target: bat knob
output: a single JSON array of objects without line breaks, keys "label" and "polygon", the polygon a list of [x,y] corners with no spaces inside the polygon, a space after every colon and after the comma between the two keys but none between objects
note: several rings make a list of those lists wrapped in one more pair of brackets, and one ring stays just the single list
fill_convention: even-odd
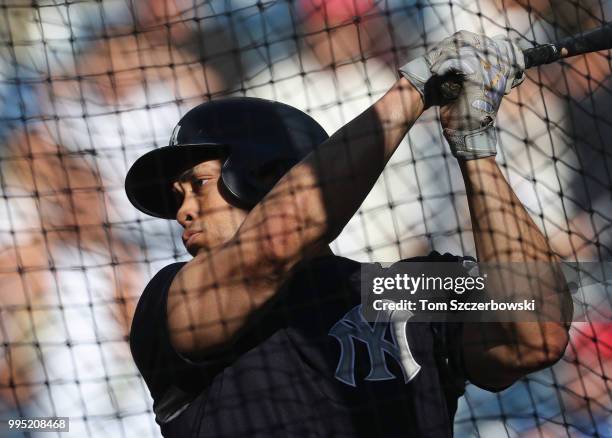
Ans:
[{"label": "bat knob", "polygon": [[462,84],[455,81],[450,80],[442,82],[440,89],[441,93],[445,100],[454,100],[460,95],[462,88]]},{"label": "bat knob", "polygon": [[456,99],[460,94],[462,90],[464,78],[461,74],[457,73],[451,73],[441,78],[439,89],[441,95],[445,101],[452,101]]}]

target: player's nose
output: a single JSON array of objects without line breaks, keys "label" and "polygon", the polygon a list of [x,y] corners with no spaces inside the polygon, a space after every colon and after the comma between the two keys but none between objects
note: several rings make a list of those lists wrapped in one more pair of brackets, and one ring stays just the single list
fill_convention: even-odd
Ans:
[{"label": "player's nose", "polygon": [[187,193],[184,197],[180,207],[177,212],[176,219],[181,225],[185,228],[189,227],[198,216],[199,206],[196,198],[193,193]]}]

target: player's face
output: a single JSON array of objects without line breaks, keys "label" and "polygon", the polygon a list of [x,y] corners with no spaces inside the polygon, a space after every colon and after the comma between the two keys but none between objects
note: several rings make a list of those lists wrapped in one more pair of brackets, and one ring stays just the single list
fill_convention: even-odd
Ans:
[{"label": "player's face", "polygon": [[219,187],[219,180],[221,173],[221,160],[211,160],[200,163],[184,174],[178,181],[174,183],[173,190],[180,204],[176,219],[184,227],[183,242],[189,253],[194,256],[201,251],[207,251],[226,242],[233,237],[240,225],[245,219],[247,212],[228,203],[221,194]]}]

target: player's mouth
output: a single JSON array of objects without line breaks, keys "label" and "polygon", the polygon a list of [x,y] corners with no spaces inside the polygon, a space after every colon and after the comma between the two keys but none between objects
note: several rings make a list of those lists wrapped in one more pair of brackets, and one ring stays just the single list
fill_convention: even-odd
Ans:
[{"label": "player's mouth", "polygon": [[197,237],[198,236],[202,233],[201,232],[197,232],[197,233],[192,234],[187,240],[185,244],[188,247],[192,244]]},{"label": "player's mouth", "polygon": [[199,231],[185,231],[182,236],[182,239],[186,247],[189,247],[201,232]]}]

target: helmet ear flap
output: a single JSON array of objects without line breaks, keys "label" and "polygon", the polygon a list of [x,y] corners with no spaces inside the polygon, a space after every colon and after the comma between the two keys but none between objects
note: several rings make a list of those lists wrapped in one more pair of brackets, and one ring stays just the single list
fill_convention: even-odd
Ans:
[{"label": "helmet ear flap", "polygon": [[228,187],[228,183],[222,171],[221,177],[218,181],[218,189],[221,196],[225,199],[227,203],[239,208],[246,210],[251,210],[255,204],[253,204],[236,195],[236,187],[232,188]]},{"label": "helmet ear flap", "polygon": [[263,163],[250,163],[250,166],[241,161],[233,159],[231,155],[225,162],[223,166],[221,176],[222,188],[221,192],[229,196],[229,200],[235,205],[242,207],[252,208],[261,200],[293,165],[294,163],[282,158],[275,158]]},{"label": "helmet ear flap", "polygon": [[276,160],[269,161],[256,168],[250,170],[249,175],[254,179],[254,185],[256,185],[262,190],[269,191],[287,171],[290,166],[289,166],[287,161],[282,159],[274,159]]}]

